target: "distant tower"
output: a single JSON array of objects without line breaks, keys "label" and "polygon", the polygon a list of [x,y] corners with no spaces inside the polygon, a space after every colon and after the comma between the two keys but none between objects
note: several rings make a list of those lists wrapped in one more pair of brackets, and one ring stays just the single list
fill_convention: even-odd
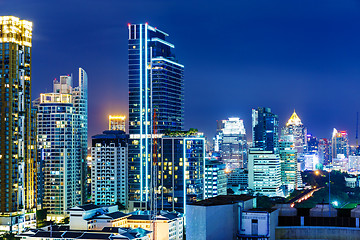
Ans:
[{"label": "distant tower", "polygon": [[292,115],[289,119],[285,126],[282,130],[282,135],[293,135],[294,137],[294,146],[297,151],[298,155],[298,157],[302,156],[305,151],[306,151],[307,145],[307,130],[302,123],[300,118],[299,118],[294,109],[294,111]]},{"label": "distant tower", "polygon": [[222,160],[226,165],[228,169],[243,168],[246,166],[246,155],[247,147],[246,134],[244,126],[243,120],[236,118],[229,118],[228,120],[224,120],[218,121],[217,132],[215,138],[215,148],[217,152],[219,152]]},{"label": "distant tower", "polygon": [[121,116],[109,115],[109,130],[120,130],[126,132],[125,122],[126,120],[126,116]]},{"label": "distant tower", "polygon": [[334,128],[331,141],[331,158],[333,159],[337,158],[338,154],[343,154],[346,159],[349,155],[349,151],[350,149],[348,139],[348,135],[346,131],[336,131],[338,130]]},{"label": "distant tower", "polygon": [[274,153],[278,153],[279,147],[278,124],[278,116],[272,113],[270,108],[264,108],[260,107],[257,109],[252,109],[252,117],[253,143],[253,147],[268,151],[274,151]]}]

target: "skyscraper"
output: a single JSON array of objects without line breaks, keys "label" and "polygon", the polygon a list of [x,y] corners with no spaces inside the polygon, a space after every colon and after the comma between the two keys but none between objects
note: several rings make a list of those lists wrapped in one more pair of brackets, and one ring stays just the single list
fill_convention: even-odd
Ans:
[{"label": "skyscraper", "polygon": [[349,151],[350,149],[348,139],[348,135],[346,131],[336,131],[338,130],[334,128],[331,141],[331,158],[334,159],[338,157],[338,154],[343,154],[346,159],[349,155]]},{"label": "skyscraper", "polygon": [[64,218],[68,208],[81,204],[84,200],[85,185],[84,178],[86,174],[84,167],[86,163],[84,155],[87,149],[87,141],[84,140],[87,135],[87,98],[87,78],[84,69],[79,69],[79,86],[72,89],[72,76],[61,76],[59,80],[54,80],[54,89],[52,93],[45,93],[41,94],[35,105],[38,111],[37,120],[38,150],[41,164],[43,167],[43,173],[41,174],[44,178],[43,207],[48,209],[48,220],[59,221]]},{"label": "skyscraper", "polygon": [[262,149],[266,151],[273,151],[278,154],[279,147],[278,126],[279,125],[278,120],[278,116],[272,113],[270,108],[263,108],[259,107],[258,109],[252,109],[252,121],[253,147]]},{"label": "skyscraper", "polygon": [[292,115],[286,124],[286,125],[287,126],[282,129],[282,135],[293,135],[294,137],[294,146],[297,151],[299,157],[303,156],[303,154],[306,150],[307,146],[307,130],[302,123],[300,118],[299,118],[294,109],[294,111]]},{"label": "skyscraper", "polygon": [[[36,225],[27,225],[29,222],[29,216],[25,217],[26,214],[33,211],[36,206],[36,141],[33,123],[35,115],[31,107],[31,70],[32,36],[32,22],[27,21],[11,16],[0,16],[0,74],[1,88],[0,95],[1,99],[0,104],[0,116],[1,118],[0,129],[0,221],[1,229],[7,231],[16,231],[22,228]],[[34,213],[32,213],[31,219],[33,220]]]},{"label": "skyscraper", "polygon": [[325,138],[320,138],[322,139],[319,139],[318,149],[319,157],[319,161],[324,165],[326,165],[330,163],[331,161],[330,146],[330,142],[329,140]]},{"label": "skyscraper", "polygon": [[127,207],[128,193],[127,195],[128,187],[127,189],[128,181],[128,161],[127,157],[128,149],[128,136],[122,131],[114,130],[103,131],[103,134],[99,134],[92,137],[91,158],[92,156],[91,173],[92,202],[96,205],[112,205],[118,203],[124,204],[122,205]]},{"label": "skyscraper", "polygon": [[146,24],[129,24],[129,43],[128,47],[129,59],[129,131],[130,135],[129,156],[129,194],[130,200],[143,201],[147,201],[149,197],[151,176],[150,166],[153,158],[153,152],[157,149],[159,134],[163,134],[167,131],[177,131],[183,129],[184,121],[184,87],[183,76],[184,66],[178,63],[172,51],[174,45],[166,41],[168,34],[160,30],[145,23]]},{"label": "skyscraper", "polygon": [[221,159],[226,165],[227,169],[244,168],[246,165],[246,160],[247,144],[244,125],[242,120],[238,118],[229,118],[228,120],[224,120],[218,121],[217,132],[215,138],[215,151],[220,153]]},{"label": "skyscraper", "polygon": [[286,186],[289,192],[297,188],[298,187],[297,182],[298,173],[299,171],[298,166],[297,155],[297,151],[294,146],[294,136],[292,135],[283,135],[280,140],[280,150],[279,152],[281,164],[281,177],[282,185]]}]

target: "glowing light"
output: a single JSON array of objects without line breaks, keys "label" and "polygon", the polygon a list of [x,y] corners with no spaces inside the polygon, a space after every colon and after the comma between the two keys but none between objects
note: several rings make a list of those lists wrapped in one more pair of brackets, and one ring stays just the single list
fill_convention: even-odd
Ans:
[{"label": "glowing light", "polygon": [[298,116],[295,111],[294,109],[294,112],[286,124],[286,126],[295,125],[297,126],[302,125],[301,119]]},{"label": "glowing light", "polygon": [[339,204],[338,201],[333,201],[332,204],[336,207],[338,207]]}]

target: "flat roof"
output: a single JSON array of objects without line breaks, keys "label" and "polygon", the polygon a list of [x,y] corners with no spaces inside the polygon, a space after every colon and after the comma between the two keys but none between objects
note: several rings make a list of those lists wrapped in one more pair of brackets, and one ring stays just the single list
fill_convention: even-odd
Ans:
[{"label": "flat roof", "polygon": [[188,205],[203,206],[209,206],[224,205],[247,201],[255,198],[254,196],[246,195],[247,194],[244,194],[240,195],[221,195],[211,198],[196,202],[190,204]]}]

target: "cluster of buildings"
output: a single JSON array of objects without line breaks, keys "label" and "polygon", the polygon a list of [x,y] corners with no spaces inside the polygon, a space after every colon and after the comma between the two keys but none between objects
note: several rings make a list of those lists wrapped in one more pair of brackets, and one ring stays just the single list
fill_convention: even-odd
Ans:
[{"label": "cluster of buildings", "polygon": [[[73,75],[65,75],[53,81],[53,91],[31,96],[31,73],[32,23],[12,16],[2,16],[0,20],[0,78],[2,82],[0,112],[3,119],[0,126],[0,231],[21,232],[25,229],[36,227],[36,210],[47,209],[46,220],[58,223],[65,221],[73,209],[90,201],[97,206],[119,205],[129,211],[149,211],[148,222],[171,216],[157,216],[162,211],[186,213],[186,204],[219,194],[226,194],[226,179],[215,181],[218,172],[225,169],[214,165],[205,170],[205,137],[194,128],[184,132],[184,81],[183,76],[184,66],[178,62],[173,53],[174,45],[167,41],[168,34],[148,24],[129,24],[129,120],[127,133],[125,116],[109,116],[109,127],[102,133],[91,137],[91,146],[88,146],[88,78],[84,69],[79,68],[78,82],[74,88]],[[138,218],[132,214],[120,227],[137,229],[140,225],[130,225]],[[91,222],[101,222],[97,217],[91,217]],[[41,231],[33,234],[46,234]],[[223,189],[217,189],[217,183]],[[81,230],[93,230],[92,227]],[[151,229],[147,225],[143,229]],[[155,230],[150,234],[158,234]]]},{"label": "cluster of buildings", "polygon": [[[184,131],[184,66],[178,62],[173,52],[174,45],[167,41],[169,34],[148,24],[129,24],[128,52],[129,66],[129,117],[127,125],[125,116],[109,115],[109,127],[101,133],[91,137],[91,145],[88,147],[88,78],[84,69],[79,68],[76,87],[72,75],[65,75],[53,81],[53,91],[31,96],[32,23],[12,16],[2,16],[0,20],[0,113],[3,120],[0,125],[0,231],[16,232],[23,238],[47,239],[52,238],[107,239],[183,239],[183,225],[188,221],[188,235],[196,239],[203,239],[195,233],[200,229],[221,239],[259,235],[263,224],[277,221],[278,210],[261,211],[256,209],[255,198],[243,195],[226,197],[228,188],[232,188],[235,193],[252,193],[270,196],[287,196],[292,190],[303,187],[300,170],[312,170],[331,163],[332,169],[358,171],[360,158],[351,153],[346,132],[334,130],[332,139],[318,139],[310,135],[295,111],[280,133],[278,117],[270,108],[252,109],[252,142],[247,141],[243,120],[235,118],[219,121],[211,155],[206,157],[207,143],[203,134],[194,129]],[[70,218],[69,225],[62,227],[36,229],[36,210],[47,209],[46,220],[58,223]],[[218,205],[227,205],[228,209],[221,213],[226,220],[222,223],[227,230],[216,232],[209,222],[219,214]],[[125,208],[124,213],[118,210],[118,206]],[[268,226],[267,233],[276,231]],[[32,229],[23,234],[24,229]]]}]

